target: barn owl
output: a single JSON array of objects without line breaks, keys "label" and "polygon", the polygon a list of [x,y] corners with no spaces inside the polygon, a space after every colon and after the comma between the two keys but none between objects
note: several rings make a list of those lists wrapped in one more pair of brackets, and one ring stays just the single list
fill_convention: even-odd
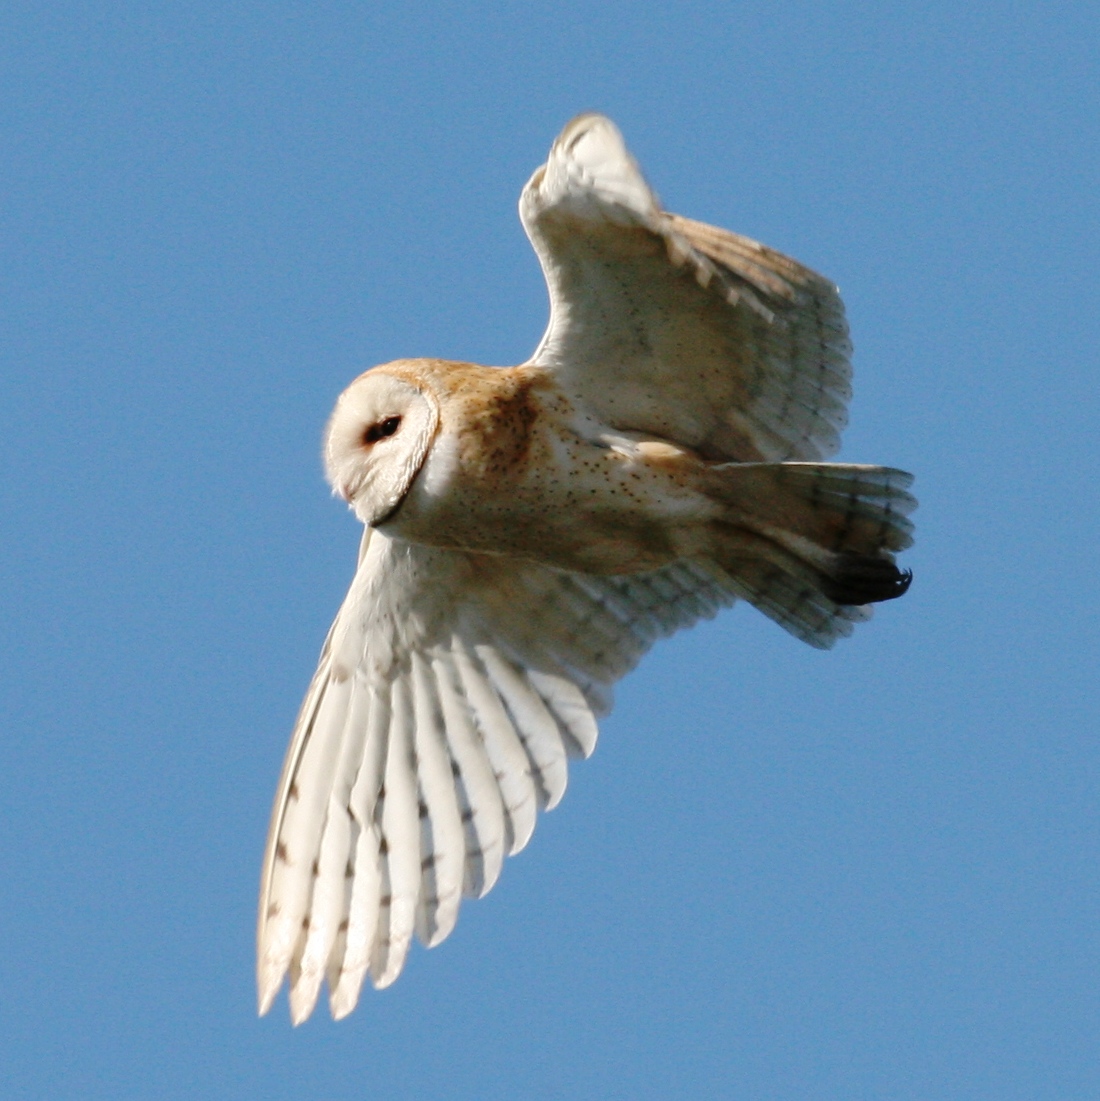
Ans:
[{"label": "barn owl", "polygon": [[427,359],[400,360],[367,370],[340,397],[327,429],[324,458],[330,484],[365,525],[357,572],[327,638],[295,727],[277,793],[263,868],[258,927],[259,1008],[265,1014],[287,975],[292,1020],[308,1018],[327,980],[331,1012],[338,1019],[353,1010],[367,975],[379,989],[398,978],[414,935],[430,948],[450,934],[463,896],[483,896],[532,834],[538,809],[554,808],[566,788],[568,758],[589,756],[614,682],[632,668],[655,641],[742,598],[811,646],[826,648],[871,614],[867,605],[902,595],[910,582],[894,555],[911,544],[911,476],[893,468],[821,462],[837,449],[850,389],[850,344],[837,288],[807,268],[753,241],[662,210],[610,120],[586,114],[568,124],[522,192],[519,213],[549,283],[550,325],[529,362],[509,369]]}]

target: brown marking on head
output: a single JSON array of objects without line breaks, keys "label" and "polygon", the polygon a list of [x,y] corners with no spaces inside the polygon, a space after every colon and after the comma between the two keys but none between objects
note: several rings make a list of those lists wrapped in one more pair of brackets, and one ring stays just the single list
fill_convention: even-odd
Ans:
[{"label": "brown marking on head", "polygon": [[472,471],[498,475],[516,471],[528,460],[541,410],[540,399],[542,392],[551,390],[555,385],[542,367],[499,368],[434,359],[396,361],[382,366],[386,372],[414,386],[431,389],[440,405],[442,429],[453,431],[460,441],[462,463]]}]

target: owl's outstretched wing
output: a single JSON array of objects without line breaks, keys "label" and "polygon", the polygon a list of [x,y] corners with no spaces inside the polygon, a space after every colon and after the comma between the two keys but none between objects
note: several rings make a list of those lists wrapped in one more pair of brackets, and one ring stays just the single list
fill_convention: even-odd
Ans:
[{"label": "owl's outstretched wing", "polygon": [[663,211],[612,122],[590,113],[572,121],[553,144],[547,164],[536,171],[520,196],[520,215],[546,276],[551,306],[549,326],[530,362],[553,368],[563,387],[614,428],[651,433],[690,446],[708,458],[741,461],[819,460],[836,452],[850,394],[850,346],[842,302],[834,285],[797,262],[744,237]]},{"label": "owl's outstretched wing", "polygon": [[369,533],[354,581],[324,645],[319,666],[299,714],[276,797],[263,869],[258,926],[259,1011],[266,1013],[289,972],[291,1015],[296,1024],[309,1016],[327,977],[332,1014],[339,1019],[354,1008],[367,972],[379,988],[390,984],[401,971],[414,931],[428,947],[439,943],[454,927],[461,895],[481,896],[494,885],[505,855],[521,850],[533,832],[537,809],[556,806],[567,784],[566,757],[590,755],[598,735],[594,716],[610,708],[610,685],[632,668],[655,640],[733,603],[728,580],[704,566],[681,562],[651,574],[607,578],[567,573],[507,558],[450,551],[396,541],[377,531]]}]

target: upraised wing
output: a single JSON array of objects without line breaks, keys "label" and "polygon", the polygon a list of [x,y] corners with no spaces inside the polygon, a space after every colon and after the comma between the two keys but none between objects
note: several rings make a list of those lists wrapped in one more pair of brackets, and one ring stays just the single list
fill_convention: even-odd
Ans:
[{"label": "upraised wing", "polygon": [[267,1012],[288,972],[293,1022],[308,1018],[327,977],[332,1014],[339,1019],[354,1008],[367,972],[377,987],[389,985],[401,972],[414,931],[428,947],[441,942],[454,926],[461,897],[485,895],[498,877],[504,856],[524,848],[533,830],[538,809],[556,806],[567,784],[567,756],[588,756],[596,744],[595,714],[610,708],[610,685],[632,668],[654,641],[734,602],[729,579],[703,565],[683,562],[649,574],[605,578],[570,574],[498,556],[475,555],[400,542],[369,531],[357,574],[325,644],[292,737],[274,806],[263,870],[258,925],[259,1011]]},{"label": "upraised wing", "polygon": [[803,265],[749,239],[663,211],[611,120],[590,113],[573,120],[554,143],[547,164],[536,171],[520,196],[520,216],[539,258],[550,290],[550,326],[530,362],[555,369],[563,387],[613,427],[656,434],[694,448],[708,458],[741,461],[819,460],[836,452],[850,394],[850,346],[843,306],[835,286]]}]

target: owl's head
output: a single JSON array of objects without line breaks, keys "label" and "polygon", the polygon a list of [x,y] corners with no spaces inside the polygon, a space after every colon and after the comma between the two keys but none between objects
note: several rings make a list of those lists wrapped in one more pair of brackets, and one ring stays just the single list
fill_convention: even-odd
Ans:
[{"label": "owl's head", "polygon": [[324,451],[326,474],[335,493],[345,499],[365,525],[380,525],[394,513],[409,490],[424,461],[439,424],[439,407],[432,394],[378,367],[360,376],[340,396],[327,428]]}]

